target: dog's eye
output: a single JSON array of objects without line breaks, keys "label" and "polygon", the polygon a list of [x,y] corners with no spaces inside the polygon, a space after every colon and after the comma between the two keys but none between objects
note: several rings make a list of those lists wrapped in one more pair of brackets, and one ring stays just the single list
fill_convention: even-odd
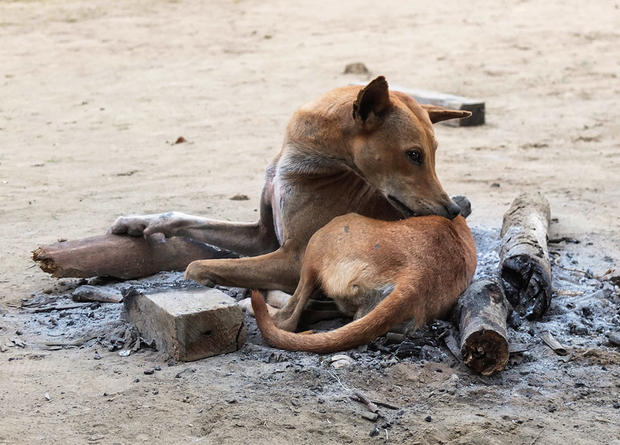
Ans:
[{"label": "dog's eye", "polygon": [[404,154],[406,154],[410,161],[417,165],[421,165],[423,161],[423,157],[421,152],[417,150],[409,150]]}]

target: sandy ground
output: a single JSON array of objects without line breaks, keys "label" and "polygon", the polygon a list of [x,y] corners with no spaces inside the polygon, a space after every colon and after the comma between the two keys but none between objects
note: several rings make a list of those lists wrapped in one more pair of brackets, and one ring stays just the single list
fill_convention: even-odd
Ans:
[{"label": "sandy ground", "polygon": [[[541,190],[549,197],[556,223],[554,233],[583,240],[575,252],[581,266],[598,274],[620,262],[620,55],[620,4],[606,1],[435,2],[429,3],[389,2],[181,1],[49,1],[0,2],[0,228],[2,235],[0,281],[0,338],[13,338],[21,299],[56,285],[29,260],[29,251],[41,244],[102,233],[117,215],[174,210],[232,220],[255,220],[264,167],[278,150],[287,120],[297,107],[329,89],[368,78],[342,74],[345,63],[364,62],[374,74],[384,74],[391,83],[483,98],[487,106],[487,125],[475,128],[437,127],[439,177],[449,193],[469,195],[474,207],[471,225],[498,228],[502,213],[518,191]],[[442,366],[444,379],[455,371],[432,361],[400,363],[381,372],[368,368],[345,372],[334,381],[333,371],[267,362],[250,351],[195,363],[190,377],[173,378],[179,370],[165,366],[153,379],[141,373],[158,358],[148,352],[127,358],[101,351],[104,360],[93,361],[94,347],[48,352],[40,349],[36,334],[24,331],[26,349],[12,348],[0,355],[0,443],[134,443],[147,440],[159,443],[288,443],[335,443],[369,441],[415,443],[612,443],[618,436],[618,369],[617,354],[592,364],[591,381],[601,383],[590,398],[571,399],[573,384],[560,369],[537,377],[552,383],[566,410],[549,411],[549,394],[509,395],[510,378],[501,378],[464,395],[457,390],[436,404],[430,395],[441,383],[433,366]],[[318,403],[312,388],[329,385],[371,388],[379,399],[395,399],[403,409],[399,427],[369,438],[370,425],[334,395]],[[248,194],[250,201],[228,200],[236,193]],[[459,370],[467,385],[478,380]],[[189,143],[171,144],[181,134]],[[429,412],[440,422],[423,420]]]}]

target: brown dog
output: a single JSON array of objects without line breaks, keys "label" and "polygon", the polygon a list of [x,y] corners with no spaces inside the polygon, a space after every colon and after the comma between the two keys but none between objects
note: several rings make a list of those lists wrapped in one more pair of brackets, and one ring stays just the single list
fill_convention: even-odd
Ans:
[{"label": "brown dog", "polygon": [[[252,291],[252,304],[259,327],[268,343],[282,349],[325,353],[348,349],[372,341],[400,323],[412,319],[415,328],[446,314],[469,284],[476,268],[476,252],[473,238],[464,218],[460,216],[451,221],[437,216],[414,217],[401,221],[393,222],[374,220],[354,213],[336,218],[313,235],[308,245],[303,262],[299,284],[294,294],[284,307],[271,318],[260,291]],[[320,289],[334,300],[342,312],[355,318],[355,321],[331,332],[308,335],[286,332],[295,330],[303,310],[312,294]]]},{"label": "brown dog", "polygon": [[189,264],[185,276],[207,285],[218,284],[250,288],[275,289],[293,292],[297,285],[304,251],[311,236],[335,217],[353,212],[376,219],[392,221],[415,215],[439,215],[452,219],[459,215],[459,208],[445,193],[435,174],[435,152],[437,147],[432,124],[443,120],[470,116],[469,112],[420,105],[404,93],[389,91],[384,77],[378,77],[363,88],[352,86],[334,90],[296,112],[288,126],[282,150],[268,168],[260,205],[260,220],[256,223],[229,223],[176,213],[121,217],[111,226],[112,233],[139,236],[160,232],[168,236],[185,236],[233,251],[248,258],[199,260]]}]

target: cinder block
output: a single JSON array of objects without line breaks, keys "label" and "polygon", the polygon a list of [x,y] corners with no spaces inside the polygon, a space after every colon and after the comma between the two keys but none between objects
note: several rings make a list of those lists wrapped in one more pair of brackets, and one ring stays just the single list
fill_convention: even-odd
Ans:
[{"label": "cinder block", "polygon": [[131,288],[124,296],[124,319],[134,324],[143,337],[149,341],[154,340],[159,350],[167,351],[170,356],[180,361],[190,361],[238,350],[246,341],[246,331],[242,311],[233,298],[216,289],[174,289],[150,293],[143,293]]}]

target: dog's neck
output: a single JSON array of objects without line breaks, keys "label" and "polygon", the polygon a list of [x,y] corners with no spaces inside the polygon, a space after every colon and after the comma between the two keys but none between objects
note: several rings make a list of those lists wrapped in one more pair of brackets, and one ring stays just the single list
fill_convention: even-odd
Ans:
[{"label": "dog's neck", "polygon": [[279,172],[292,175],[317,176],[329,176],[344,172],[353,172],[363,177],[354,162],[351,143],[355,125],[351,114],[352,104],[349,100],[340,104],[333,105],[328,109],[321,112],[300,110],[288,126],[286,138],[279,165]]}]

